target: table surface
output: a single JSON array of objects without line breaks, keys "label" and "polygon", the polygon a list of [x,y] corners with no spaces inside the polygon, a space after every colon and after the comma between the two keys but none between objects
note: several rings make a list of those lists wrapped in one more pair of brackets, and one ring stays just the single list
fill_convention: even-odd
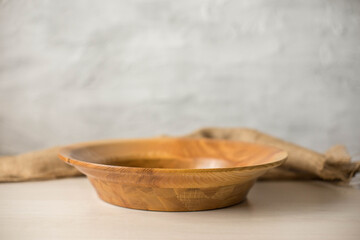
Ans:
[{"label": "table surface", "polygon": [[6,183],[0,184],[0,239],[182,239],[215,239],[219,240],[234,239],[331,239],[360,239],[360,190],[352,187],[341,187],[326,183],[313,181],[305,182],[257,182],[248,195],[248,200],[242,204],[222,209],[196,212],[156,212],[128,209],[111,205],[98,199],[94,190],[85,177],[38,182],[16,183]]}]

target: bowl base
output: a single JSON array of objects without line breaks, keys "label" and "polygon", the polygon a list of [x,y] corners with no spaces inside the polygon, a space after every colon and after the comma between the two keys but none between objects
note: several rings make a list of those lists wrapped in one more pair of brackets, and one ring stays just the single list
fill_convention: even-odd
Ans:
[{"label": "bowl base", "polygon": [[106,202],[115,205],[128,208],[144,210],[161,211],[195,211],[222,208],[237,204],[245,200],[247,193],[254,183],[254,180],[239,184],[206,188],[169,188],[147,187],[124,184],[116,182],[107,182],[94,178],[89,177],[89,179],[96,190],[100,198]]}]

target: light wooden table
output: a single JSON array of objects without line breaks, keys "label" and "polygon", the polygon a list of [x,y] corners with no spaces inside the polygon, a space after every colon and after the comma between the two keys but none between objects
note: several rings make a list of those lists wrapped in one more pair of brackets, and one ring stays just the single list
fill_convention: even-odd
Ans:
[{"label": "light wooden table", "polygon": [[208,240],[245,239],[322,239],[326,240],[335,239],[360,239],[360,191],[354,188],[346,187],[341,187],[319,182],[258,182],[251,191],[247,202],[232,207],[216,210],[196,212],[157,212],[134,210],[114,206],[99,200],[89,182],[84,178],[67,179],[38,182],[0,184],[0,239],[121,239],[204,239]]}]

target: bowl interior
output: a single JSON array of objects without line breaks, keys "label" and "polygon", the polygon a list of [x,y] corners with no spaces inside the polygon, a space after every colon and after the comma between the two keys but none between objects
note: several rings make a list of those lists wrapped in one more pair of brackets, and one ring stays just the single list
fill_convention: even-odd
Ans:
[{"label": "bowl interior", "polygon": [[210,158],[205,158],[185,159],[173,157],[174,158],[167,157],[161,158],[163,157],[138,157],[131,156],[127,157],[122,157],[110,159],[104,159],[100,164],[115,166],[133,167],[144,168],[160,168],[183,169],[195,169],[218,168],[227,168],[236,167],[237,165],[233,162],[220,159]]},{"label": "bowl interior", "polygon": [[218,140],[196,139],[172,138],[161,138],[157,139],[131,140],[119,140],[79,144],[64,148],[60,152],[60,157],[65,160],[69,160],[72,164],[76,165],[80,162],[92,163],[110,166],[117,166],[137,168],[156,168],[179,169],[199,169],[230,168],[262,165],[284,160],[287,156],[286,152],[279,149],[267,146],[242,142]]}]

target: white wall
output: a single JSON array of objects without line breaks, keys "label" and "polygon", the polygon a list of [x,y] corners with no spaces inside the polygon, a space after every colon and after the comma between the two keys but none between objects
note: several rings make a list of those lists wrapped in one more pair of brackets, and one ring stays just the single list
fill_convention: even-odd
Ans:
[{"label": "white wall", "polygon": [[345,143],[350,149],[352,154],[360,158],[360,0],[314,0],[308,1],[272,0],[226,1],[202,0],[164,0],[54,1],[14,0],[0,3],[0,154],[11,154],[54,145],[104,138],[122,138],[143,137],[164,134],[182,134],[203,126],[245,126],[256,128],[322,152],[335,143]]}]

